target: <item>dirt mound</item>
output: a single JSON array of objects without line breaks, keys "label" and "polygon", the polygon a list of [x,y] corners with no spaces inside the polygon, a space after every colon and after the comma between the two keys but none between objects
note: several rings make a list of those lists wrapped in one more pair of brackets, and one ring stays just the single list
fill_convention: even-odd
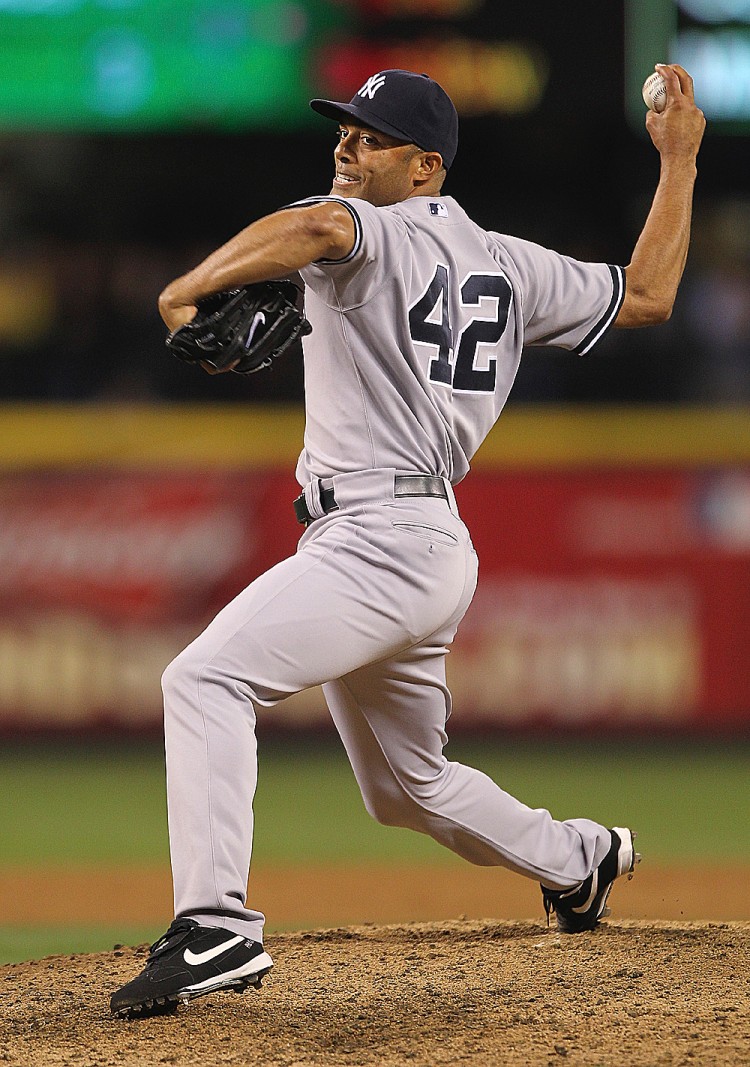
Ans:
[{"label": "dirt mound", "polygon": [[462,1063],[482,1065],[603,1065],[750,1064],[750,923],[607,923],[591,934],[563,937],[538,923],[458,922],[391,926],[361,926],[273,936],[267,945],[277,964],[260,992],[212,994],[169,1017],[129,1022],[109,1018],[108,994],[142,968],[147,946],[114,949],[111,954],[60,956],[0,968],[0,1061],[13,1067],[199,1065],[203,1067],[237,1064],[306,1067],[436,1065]]}]

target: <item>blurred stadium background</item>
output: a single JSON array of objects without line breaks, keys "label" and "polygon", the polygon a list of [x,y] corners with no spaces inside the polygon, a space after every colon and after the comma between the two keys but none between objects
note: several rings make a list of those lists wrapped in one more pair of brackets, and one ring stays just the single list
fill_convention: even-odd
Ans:
[{"label": "blurred stadium background", "polygon": [[[169,914],[159,695],[160,670],[230,596],[295,545],[293,465],[302,437],[302,369],[296,358],[251,379],[207,377],[167,358],[155,302],[161,288],[250,221],[292,200],[330,189],[332,127],[306,108],[314,94],[348,99],[372,71],[396,66],[427,71],[449,90],[461,113],[461,148],[446,187],[479,222],[587,259],[627,262],[657,179],[658,159],[644,132],[640,84],[658,60],[685,64],[709,123],[700,161],[692,251],[674,316],[660,329],[612,333],[586,361],[560,351],[526,353],[508,408],[458,494],[483,564],[480,587],[450,660],[455,756],[473,759],[531,803],[611,821],[633,811],[662,870],[698,859],[750,872],[750,9],[749,0],[583,0],[575,5],[479,0],[0,0],[0,734],[0,960],[109,946],[115,940],[156,935]],[[318,895],[332,862],[356,907],[280,907],[279,925],[459,914],[468,889],[454,880],[454,896],[437,892],[459,869],[430,842],[368,824],[317,692],[289,700],[262,730],[258,876],[269,894]],[[366,884],[402,882],[414,864],[420,895],[382,911],[341,874],[359,870]],[[750,916],[719,898],[706,918]]]}]

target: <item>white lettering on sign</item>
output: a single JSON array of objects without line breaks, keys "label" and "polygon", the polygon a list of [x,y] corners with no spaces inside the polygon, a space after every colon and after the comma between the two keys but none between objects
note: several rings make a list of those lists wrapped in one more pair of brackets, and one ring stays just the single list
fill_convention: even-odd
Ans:
[{"label": "white lettering on sign", "polygon": [[571,725],[604,718],[643,723],[682,720],[694,712],[701,690],[701,646],[698,623],[698,609],[692,591],[682,583],[595,579],[548,580],[531,578],[488,583],[481,588],[462,626],[460,641],[448,664],[449,682],[457,709],[465,707],[473,720],[518,723],[539,714]]}]

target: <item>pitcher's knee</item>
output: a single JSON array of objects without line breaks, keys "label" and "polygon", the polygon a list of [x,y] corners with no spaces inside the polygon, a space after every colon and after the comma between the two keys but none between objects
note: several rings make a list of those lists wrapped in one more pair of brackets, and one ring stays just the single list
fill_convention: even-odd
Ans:
[{"label": "pitcher's knee", "polygon": [[413,829],[420,829],[419,825],[421,813],[410,797],[401,790],[397,783],[393,782],[391,788],[380,785],[371,790],[363,791],[363,797],[365,808],[369,815],[382,825],[403,827]]},{"label": "pitcher's knee", "polygon": [[189,648],[182,652],[170,662],[164,671],[161,678],[161,685],[166,704],[171,697],[185,694],[186,690],[196,690],[198,682],[198,669],[189,653]]}]

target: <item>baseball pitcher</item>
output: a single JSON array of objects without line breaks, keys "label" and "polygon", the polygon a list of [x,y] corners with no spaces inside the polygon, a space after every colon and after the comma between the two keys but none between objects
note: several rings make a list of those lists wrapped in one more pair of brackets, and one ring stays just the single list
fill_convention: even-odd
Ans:
[{"label": "baseball pitcher", "polygon": [[[592,929],[602,916],[614,880],[631,873],[637,860],[632,831],[583,818],[557,822],[546,810],[530,809],[483,774],[443,756],[451,700],[445,678],[445,657],[474,593],[478,562],[451,488],[467,474],[473,455],[503,410],[525,345],[555,345],[587,356],[610,327],[638,327],[665,321],[671,311],[688,250],[693,189],[704,120],[694,103],[691,78],[680,66],[659,66],[669,94],[665,110],[647,113],[647,127],[662,162],[653,204],[628,266],[580,262],[521,239],[480,228],[442,188],[458,147],[456,109],[443,89],[426,75],[390,69],[371,76],[349,103],[315,99],[312,108],[338,125],[331,194],[302,200],[255,222],[163,291],[159,307],[179,355],[216,371],[251,371],[303,336],[307,428],[296,474],[302,491],[293,506],[303,531],[296,554],[251,582],[167,668],[163,677],[169,824],[176,919],[152,949],[144,970],[110,998],[116,1016],[136,1017],[173,1011],[179,1003],[219,989],[258,986],[273,963],[263,944],[264,915],[246,902],[252,842],[256,759],[255,720],[290,694],[322,683],[330,713],[346,749],[369,813],[380,822],[420,830],[474,864],[502,866],[541,883],[544,907],[565,934]],[[290,279],[304,287],[304,319],[288,286]],[[221,300],[232,306],[232,327],[223,327]],[[266,344],[255,362],[254,345]]]}]

